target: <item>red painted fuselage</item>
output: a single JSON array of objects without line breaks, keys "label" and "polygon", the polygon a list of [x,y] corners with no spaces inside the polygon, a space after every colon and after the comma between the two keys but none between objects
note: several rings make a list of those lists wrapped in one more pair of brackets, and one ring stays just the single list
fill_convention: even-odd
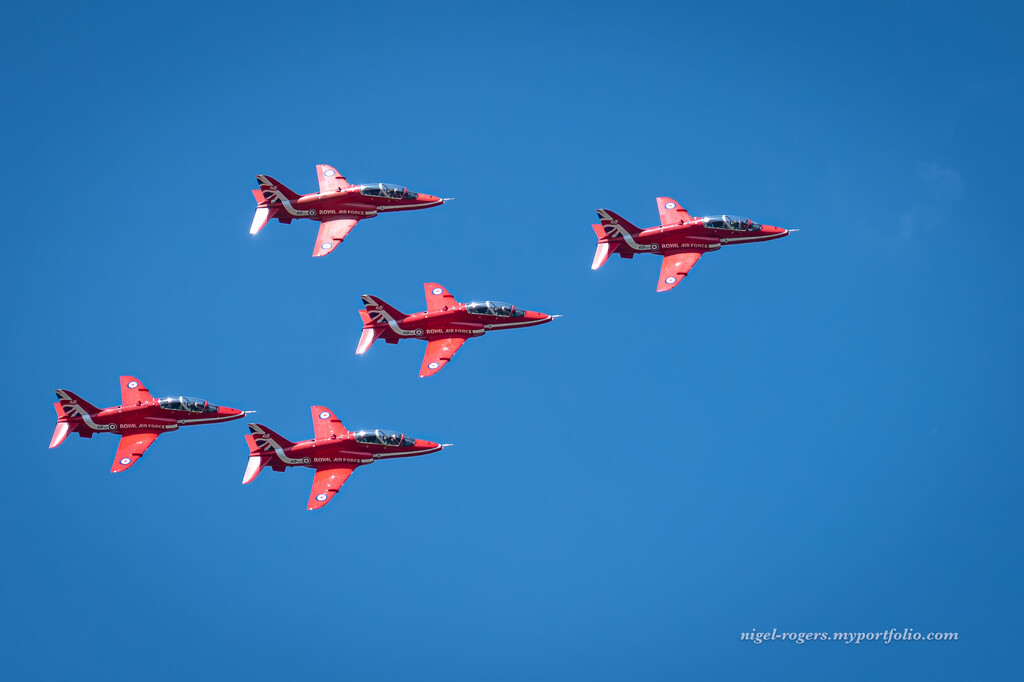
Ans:
[{"label": "red painted fuselage", "polygon": [[407,316],[375,296],[364,295],[362,299],[366,307],[359,312],[364,324],[356,354],[362,354],[379,338],[388,343],[398,343],[401,339],[410,338],[427,341],[428,345],[419,376],[429,376],[439,371],[467,339],[481,336],[489,331],[535,326],[549,322],[556,316],[534,311],[518,309],[513,305],[496,301],[460,303],[439,283],[426,283],[424,287],[428,310]]},{"label": "red painted fuselage", "polygon": [[272,217],[283,223],[289,223],[295,219],[308,219],[320,222],[320,230],[312,255],[316,257],[328,254],[342,242],[358,221],[375,217],[380,214],[429,208],[443,204],[446,200],[432,195],[414,192],[402,186],[380,183],[352,185],[331,166],[320,164],[317,169],[320,190],[316,193],[299,195],[268,175],[256,175],[260,188],[253,191],[258,206],[249,233],[256,235]]},{"label": "red painted fuselage", "polygon": [[349,432],[331,410],[323,406],[312,406],[311,411],[314,428],[314,439],[293,443],[263,425],[249,423],[250,433],[245,437],[249,447],[249,459],[242,483],[249,484],[267,466],[278,472],[290,467],[308,467],[316,471],[307,509],[316,509],[326,505],[355,469],[382,459],[393,459],[417,456],[440,451],[443,445],[430,441],[411,438],[399,433],[377,429]]},{"label": "red painted fuselage", "polygon": [[130,468],[159,435],[183,426],[231,421],[243,417],[246,413],[238,409],[213,405],[206,401],[182,396],[155,399],[138,380],[130,376],[121,376],[122,405],[105,408],[97,408],[73,393],[64,389],[55,390],[60,402],[54,403],[58,420],[49,448],[57,448],[73,431],[86,439],[97,433],[110,433],[122,436],[111,471],[116,473]]},{"label": "red painted fuselage", "polygon": [[787,236],[792,230],[756,223],[748,219],[725,215],[693,218],[671,198],[659,197],[658,202],[661,224],[647,229],[639,229],[614,212],[599,208],[597,212],[601,222],[592,226],[598,238],[598,243],[592,266],[594,270],[600,268],[614,252],[626,259],[638,253],[653,253],[663,257],[662,271],[657,291],[662,292],[675,287],[686,275],[703,254],[718,250],[723,246],[773,240]]}]

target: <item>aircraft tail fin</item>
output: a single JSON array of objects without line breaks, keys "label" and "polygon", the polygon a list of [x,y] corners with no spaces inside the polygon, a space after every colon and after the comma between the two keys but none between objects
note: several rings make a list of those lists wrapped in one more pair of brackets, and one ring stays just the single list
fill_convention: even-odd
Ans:
[{"label": "aircraft tail fin", "polygon": [[56,394],[59,401],[53,404],[57,415],[57,423],[49,447],[54,448],[61,444],[71,432],[77,432],[86,437],[91,437],[93,431],[82,418],[97,414],[100,410],[74,393],[65,389],[57,389]]},{"label": "aircraft tail fin", "polygon": [[404,319],[406,315],[381,299],[371,295],[363,295],[362,300],[366,309],[358,311],[363,322],[363,330],[356,350],[357,354],[365,353],[376,340],[382,338],[388,343],[398,343],[399,337],[390,325]]},{"label": "aircraft tail fin", "polygon": [[397,321],[406,317],[406,315],[381,299],[371,295],[363,295],[362,298],[365,308],[374,324],[386,324],[390,321]]},{"label": "aircraft tail fin", "polygon": [[[280,204],[282,200],[295,201],[301,196],[270,176],[266,175],[257,175],[256,177],[259,184],[259,190],[254,190],[254,195],[257,195],[257,200],[261,205],[265,204],[269,206],[276,204]],[[262,196],[263,202],[260,201],[260,196]]]},{"label": "aircraft tail fin", "polygon": [[261,429],[266,428],[250,424],[250,434],[246,434],[245,438],[250,450],[250,454],[243,477],[242,483],[247,484],[256,478],[266,465],[270,463],[272,459],[272,455],[265,452],[257,442],[254,434],[258,433],[253,427],[255,426]]},{"label": "aircraft tail fin", "polygon": [[627,235],[635,237],[642,231],[631,223],[614,212],[606,209],[598,209],[597,213],[601,222],[601,226],[608,239],[622,238]]},{"label": "aircraft tail fin", "polygon": [[277,469],[281,469],[286,463],[285,450],[291,447],[295,444],[264,425],[249,423],[250,432],[245,438],[250,450],[249,459],[243,479],[243,484],[251,482],[268,464]]}]

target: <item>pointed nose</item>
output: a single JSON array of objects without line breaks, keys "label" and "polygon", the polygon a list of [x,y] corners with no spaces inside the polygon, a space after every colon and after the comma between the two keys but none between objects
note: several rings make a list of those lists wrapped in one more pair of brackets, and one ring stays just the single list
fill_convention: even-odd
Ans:
[{"label": "pointed nose", "polygon": [[424,203],[443,203],[443,199],[433,195],[418,193],[417,196],[417,202]]},{"label": "pointed nose", "polygon": [[426,450],[429,452],[435,452],[440,450],[444,447],[440,444],[427,440],[415,439],[414,445],[417,450]]},{"label": "pointed nose", "polygon": [[779,227],[767,225],[763,225],[762,228],[762,232],[769,234],[775,235],[784,236],[789,234],[789,230]]},{"label": "pointed nose", "polygon": [[246,412],[238,409],[227,407],[218,407],[218,415],[231,418],[240,418],[246,414]]}]

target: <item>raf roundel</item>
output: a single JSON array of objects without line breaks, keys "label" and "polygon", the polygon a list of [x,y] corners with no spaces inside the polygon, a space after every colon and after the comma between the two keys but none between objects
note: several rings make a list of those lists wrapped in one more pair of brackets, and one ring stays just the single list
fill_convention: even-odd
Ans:
[{"label": "raf roundel", "polygon": [[325,242],[321,244],[321,249],[324,250],[330,249],[332,245],[330,242]]},{"label": "raf roundel", "polygon": [[120,464],[123,465],[127,465],[131,463],[131,459],[127,457],[120,459]]},{"label": "raf roundel", "polygon": [[330,412],[326,411],[321,411],[323,412],[319,413],[319,418],[323,420],[331,418],[330,417]]},{"label": "raf roundel", "polygon": [[441,295],[443,291],[440,287],[436,287],[430,292],[434,295]]},{"label": "raf roundel", "polygon": [[677,277],[671,276],[667,278],[666,277],[665,282],[668,284],[673,284],[677,281]]},{"label": "raf roundel", "polygon": [[335,171],[329,169],[324,171],[324,176],[327,177],[331,177],[335,175]]},{"label": "raf roundel", "polygon": [[315,499],[318,501],[323,501],[327,499],[327,495],[325,493],[321,493],[317,495]]},{"label": "raf roundel", "polygon": [[665,204],[665,208],[670,210],[676,208],[676,204],[673,202],[669,202]]},{"label": "raf roundel", "polygon": [[428,364],[428,368],[431,369],[436,369],[440,366],[438,362],[432,362]]},{"label": "raf roundel", "polygon": [[137,387],[139,385],[137,381],[131,381],[127,383],[127,387],[133,389]]}]

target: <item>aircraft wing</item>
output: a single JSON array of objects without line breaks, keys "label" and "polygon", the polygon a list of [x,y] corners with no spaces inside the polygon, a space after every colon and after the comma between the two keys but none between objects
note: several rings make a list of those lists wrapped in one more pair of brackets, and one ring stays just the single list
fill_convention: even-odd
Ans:
[{"label": "aircraft wing", "polygon": [[350,185],[344,177],[338,173],[336,169],[331,166],[323,164],[316,165],[320,193],[325,193],[332,192],[349,187]]},{"label": "aircraft wing", "polygon": [[328,439],[333,436],[340,437],[348,434],[349,432],[331,410],[323,406],[312,406],[311,410],[314,428],[315,440]]},{"label": "aircraft wing", "polygon": [[662,292],[672,289],[687,276],[690,270],[699,259],[703,253],[702,251],[687,250],[664,256],[657,291]]},{"label": "aircraft wing", "polygon": [[434,312],[452,308],[458,305],[453,296],[441,285],[437,283],[424,283],[424,289],[428,312]]},{"label": "aircraft wing", "polygon": [[668,197],[658,197],[657,202],[661,221],[661,225],[671,225],[692,220],[690,214],[673,199]]},{"label": "aircraft wing", "polygon": [[117,473],[127,470],[137,461],[162,432],[156,431],[146,431],[122,436],[120,440],[110,473]]},{"label": "aircraft wing", "polygon": [[315,474],[307,509],[311,510],[321,508],[329,502],[345,482],[357,465],[344,465],[339,467],[318,469]]},{"label": "aircraft wing", "polygon": [[154,400],[149,391],[144,387],[138,379],[130,376],[121,376],[120,379],[122,402],[122,406],[128,406]]},{"label": "aircraft wing", "polygon": [[317,257],[329,254],[342,242],[359,220],[358,218],[333,218],[322,221],[312,256]]},{"label": "aircraft wing", "polygon": [[428,343],[419,376],[423,377],[433,375],[440,371],[467,339],[460,337],[432,338]]}]

